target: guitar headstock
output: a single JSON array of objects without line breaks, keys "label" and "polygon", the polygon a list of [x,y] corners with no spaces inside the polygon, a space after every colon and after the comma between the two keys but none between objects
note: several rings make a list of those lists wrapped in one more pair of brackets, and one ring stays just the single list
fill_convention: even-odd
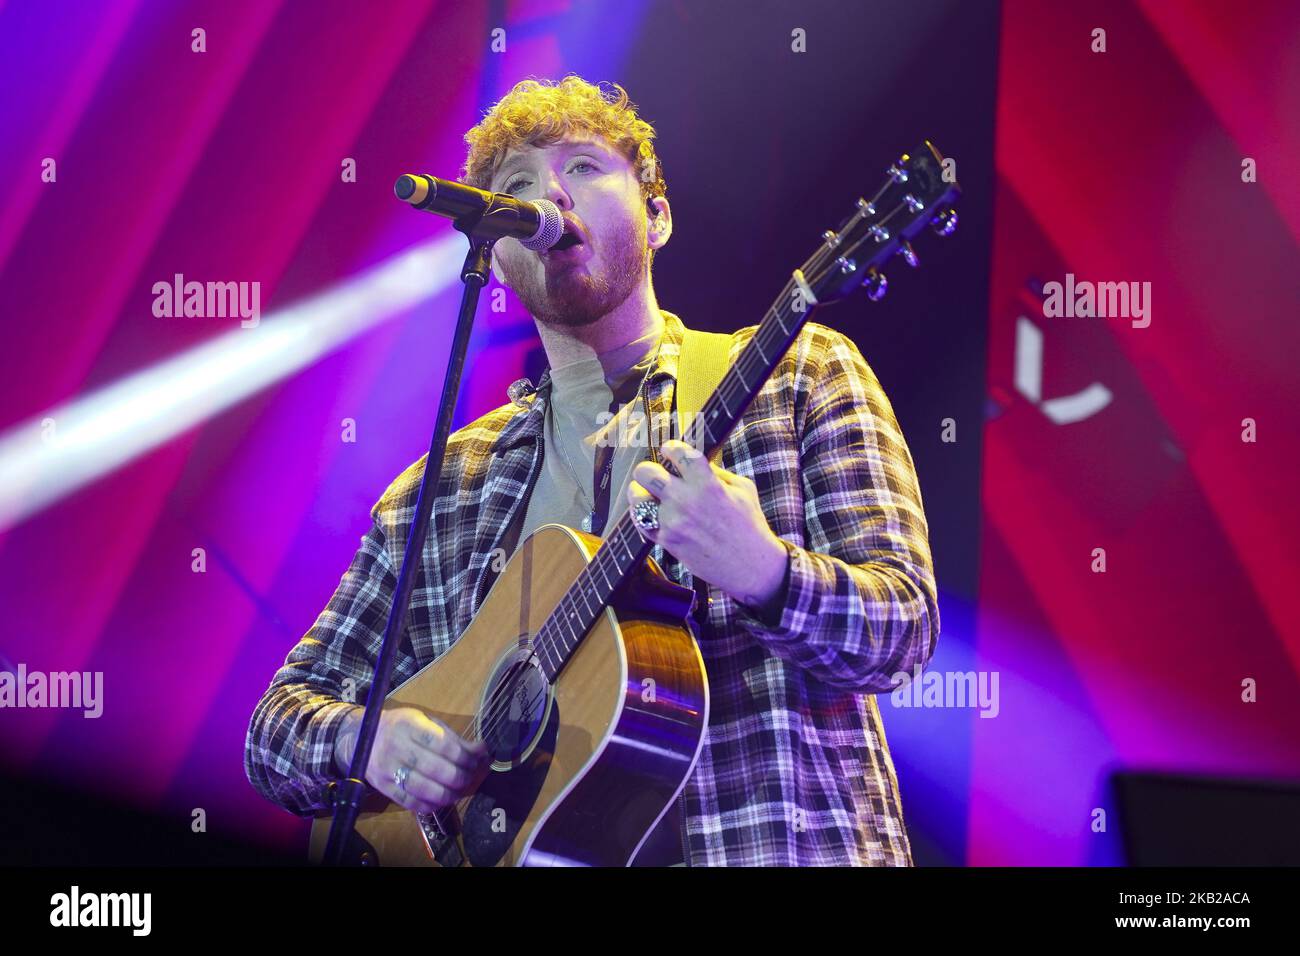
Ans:
[{"label": "guitar headstock", "polygon": [[944,179],[943,158],[929,141],[924,141],[918,148],[902,156],[886,170],[884,183],[871,198],[858,198],[855,209],[836,230],[823,233],[823,245],[802,269],[803,277],[819,304],[828,304],[846,297],[860,286],[865,287],[871,300],[880,300],[888,284],[881,267],[895,254],[914,268],[920,264],[911,241],[929,225],[941,236],[951,235],[957,224],[957,215],[951,204],[961,193],[955,178]]}]

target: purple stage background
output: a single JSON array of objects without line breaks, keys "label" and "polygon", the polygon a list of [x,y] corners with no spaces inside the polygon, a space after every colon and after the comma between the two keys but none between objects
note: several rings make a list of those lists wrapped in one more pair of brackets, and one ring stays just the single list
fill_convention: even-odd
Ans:
[{"label": "purple stage background", "polygon": [[[145,808],[185,835],[197,807],[211,830],[294,852],[305,846],[305,823],[259,799],[242,775],[243,732],[272,674],[330,597],[387,482],[427,449],[454,319],[463,240],[445,222],[405,210],[390,194],[400,172],[458,173],[465,130],[519,78],[570,73],[622,83],[656,128],[677,231],[654,265],[660,302],[695,327],[727,331],[755,323],[788,274],[896,155],[928,137],[960,163],[962,231],[947,242],[926,238],[919,272],[891,271],[891,295],[878,306],[860,298],[817,316],[855,338],[889,392],[916,460],[930,524],[945,627],[932,668],[940,673],[999,670],[1003,697],[995,720],[969,707],[921,710],[882,706],[918,863],[1118,863],[1116,828],[1094,833],[1092,810],[1110,807],[1106,774],[1121,767],[1300,777],[1295,466],[1300,199],[1289,161],[1300,145],[1300,16],[1291,5],[1102,4],[1084,17],[1032,3],[520,2],[414,2],[28,3],[0,1],[0,395],[0,567],[4,614],[0,668],[104,673],[103,716],[48,709],[0,711],[0,770]],[[1038,303],[1026,289],[1069,270],[1091,278],[1155,282],[1153,328],[1070,331],[1044,375],[1067,391],[1096,378],[1127,383],[1105,420],[1048,432],[1011,380],[1016,317]],[[504,312],[489,308],[494,282],[481,304],[456,418],[458,425],[505,401],[506,386],[541,360],[533,323],[507,292]],[[184,280],[260,283],[260,320],[156,316],[154,285]],[[1109,540],[1117,550],[1105,589],[1089,593],[1089,550]],[[1245,416],[1260,422],[1259,444],[1232,443]],[[1241,156],[1259,159],[1259,184],[1239,182]],[[1091,55],[1089,32],[1108,27],[1110,52]],[[1245,677],[1259,680],[1259,704],[1240,702]],[[806,30],[807,53],[791,52],[791,30]]]}]

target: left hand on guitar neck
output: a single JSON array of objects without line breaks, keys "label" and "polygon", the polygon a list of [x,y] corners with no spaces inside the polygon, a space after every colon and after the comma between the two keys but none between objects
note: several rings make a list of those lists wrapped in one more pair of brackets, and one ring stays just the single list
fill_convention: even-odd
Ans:
[{"label": "left hand on guitar neck", "polygon": [[753,480],[719,468],[689,444],[676,439],[665,441],[659,452],[680,474],[679,478],[657,463],[645,460],[634,467],[628,489],[629,508],[649,499],[659,500],[659,530],[640,533],[660,545],[691,572],[752,608],[771,602],[782,585],[790,555],[782,541],[769,527]]}]

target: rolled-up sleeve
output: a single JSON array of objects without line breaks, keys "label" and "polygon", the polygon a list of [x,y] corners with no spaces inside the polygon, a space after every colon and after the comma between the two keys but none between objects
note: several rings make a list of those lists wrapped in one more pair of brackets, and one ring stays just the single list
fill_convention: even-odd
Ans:
[{"label": "rolled-up sleeve", "polygon": [[365,700],[365,692],[372,681],[380,643],[394,595],[396,578],[378,521],[366,535],[325,609],[289,654],[256,707],[250,721],[245,744],[245,771],[253,787],[269,800],[302,817],[329,806],[328,784],[339,777],[333,762],[334,739],[345,717]]},{"label": "rolled-up sleeve", "polygon": [[941,628],[926,521],[913,462],[887,396],[855,344],[841,333],[813,324],[813,354],[823,355],[814,374],[800,447],[800,470],[804,493],[807,549],[782,539],[790,555],[784,587],[760,609],[736,602],[738,623],[773,653],[830,685],[867,694],[894,690],[893,675],[927,664]]}]

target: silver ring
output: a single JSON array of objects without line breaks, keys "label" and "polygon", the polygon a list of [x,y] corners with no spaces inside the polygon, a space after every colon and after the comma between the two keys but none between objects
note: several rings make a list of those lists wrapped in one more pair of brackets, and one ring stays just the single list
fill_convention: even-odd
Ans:
[{"label": "silver ring", "polygon": [[641,531],[657,531],[659,527],[659,502],[653,499],[637,502],[633,507],[632,512],[633,520]]},{"label": "silver ring", "polygon": [[394,772],[394,778],[397,788],[402,791],[406,792],[405,784],[410,774],[410,768],[403,765],[398,767]]}]

